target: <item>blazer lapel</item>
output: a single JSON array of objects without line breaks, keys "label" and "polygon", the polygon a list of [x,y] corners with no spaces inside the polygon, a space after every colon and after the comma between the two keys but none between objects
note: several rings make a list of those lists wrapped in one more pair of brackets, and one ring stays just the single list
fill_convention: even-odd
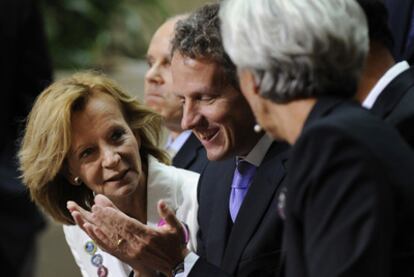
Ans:
[{"label": "blazer lapel", "polygon": [[277,191],[285,175],[285,171],[284,162],[287,158],[287,145],[280,143],[273,143],[264,160],[257,172],[246,196],[244,200],[230,234],[224,256],[221,265],[228,273],[234,273],[244,249],[258,227],[269,205],[274,198]]},{"label": "blazer lapel", "polygon": [[208,230],[207,249],[213,250],[207,252],[207,259],[217,266],[220,266],[227,241],[228,233],[231,226],[229,226],[230,220],[228,203],[230,195],[232,179],[235,167],[235,159],[230,159],[223,162],[217,162],[217,170],[215,170],[214,182],[218,182],[214,185],[216,188],[215,201],[215,205],[211,207],[212,218],[211,219],[211,223]]},{"label": "blazer lapel", "polygon": [[393,80],[390,83],[381,93],[371,109],[374,114],[381,116],[381,118],[386,118],[393,110],[395,106],[399,103],[401,99],[410,88],[414,86],[414,68],[410,68],[399,75]]},{"label": "blazer lapel", "polygon": [[189,166],[194,160],[197,156],[197,151],[202,147],[203,147],[199,141],[195,136],[194,134],[191,134],[188,138],[187,140],[181,148],[174,157],[172,162],[174,166],[181,168],[188,168]]}]

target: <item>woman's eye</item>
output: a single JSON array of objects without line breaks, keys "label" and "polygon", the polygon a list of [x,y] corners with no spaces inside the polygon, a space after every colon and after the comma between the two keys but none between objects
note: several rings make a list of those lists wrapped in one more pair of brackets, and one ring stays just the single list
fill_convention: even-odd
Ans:
[{"label": "woman's eye", "polygon": [[80,153],[80,158],[82,159],[86,158],[90,155],[92,154],[93,150],[92,148],[88,148],[84,150]]},{"label": "woman's eye", "polygon": [[122,138],[125,133],[125,131],[123,130],[116,130],[112,133],[111,138],[114,141],[118,141]]}]

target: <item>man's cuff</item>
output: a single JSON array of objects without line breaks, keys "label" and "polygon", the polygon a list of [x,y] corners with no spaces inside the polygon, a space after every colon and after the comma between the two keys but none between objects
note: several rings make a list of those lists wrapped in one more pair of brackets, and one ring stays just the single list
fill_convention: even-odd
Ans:
[{"label": "man's cuff", "polygon": [[191,270],[199,258],[199,256],[193,252],[189,252],[186,256],[184,260],[184,271],[175,275],[177,277],[184,277],[188,276]]}]

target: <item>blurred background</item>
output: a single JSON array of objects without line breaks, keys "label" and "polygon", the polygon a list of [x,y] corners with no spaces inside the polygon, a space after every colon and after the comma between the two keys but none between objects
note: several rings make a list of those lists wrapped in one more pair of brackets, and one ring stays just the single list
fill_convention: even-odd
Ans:
[{"label": "blurred background", "polygon": [[[79,70],[86,69],[95,69],[100,70],[108,74],[118,81],[125,90],[141,99],[143,91],[143,80],[146,69],[145,54],[150,38],[157,28],[166,18],[179,13],[189,12],[205,3],[213,1],[199,0],[43,0],[40,5],[47,37],[47,44],[51,57],[55,80]],[[61,225],[48,220],[48,227],[39,235],[36,275],[38,277],[64,277],[81,276],[63,236]]]}]

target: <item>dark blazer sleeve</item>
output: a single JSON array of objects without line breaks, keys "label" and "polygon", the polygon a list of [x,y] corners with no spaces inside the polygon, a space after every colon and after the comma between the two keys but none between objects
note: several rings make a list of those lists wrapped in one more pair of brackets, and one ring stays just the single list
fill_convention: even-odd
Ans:
[{"label": "dark blazer sleeve", "polygon": [[387,8],[388,12],[388,20],[390,29],[394,39],[394,43],[392,51],[394,56],[397,61],[400,61],[406,59],[412,61],[413,48],[409,49],[406,49],[407,39],[411,24],[413,4],[413,0],[385,0],[384,2]]},{"label": "dark blazer sleeve", "polygon": [[189,277],[209,277],[213,276],[218,277],[227,277],[231,276],[226,273],[218,267],[211,264],[206,261],[202,258],[199,258],[194,266],[190,272]]},{"label": "dark blazer sleeve", "polygon": [[385,197],[392,193],[389,185],[390,180],[383,169],[383,162],[376,159],[374,154],[367,152],[367,148],[351,135],[339,131],[333,134],[333,126],[311,129],[296,143],[291,160],[293,174],[288,175],[289,186],[286,212],[288,212],[285,233],[285,241],[287,257],[285,266],[286,276],[330,277],[339,276],[389,276],[392,247],[393,206],[391,197]]}]

